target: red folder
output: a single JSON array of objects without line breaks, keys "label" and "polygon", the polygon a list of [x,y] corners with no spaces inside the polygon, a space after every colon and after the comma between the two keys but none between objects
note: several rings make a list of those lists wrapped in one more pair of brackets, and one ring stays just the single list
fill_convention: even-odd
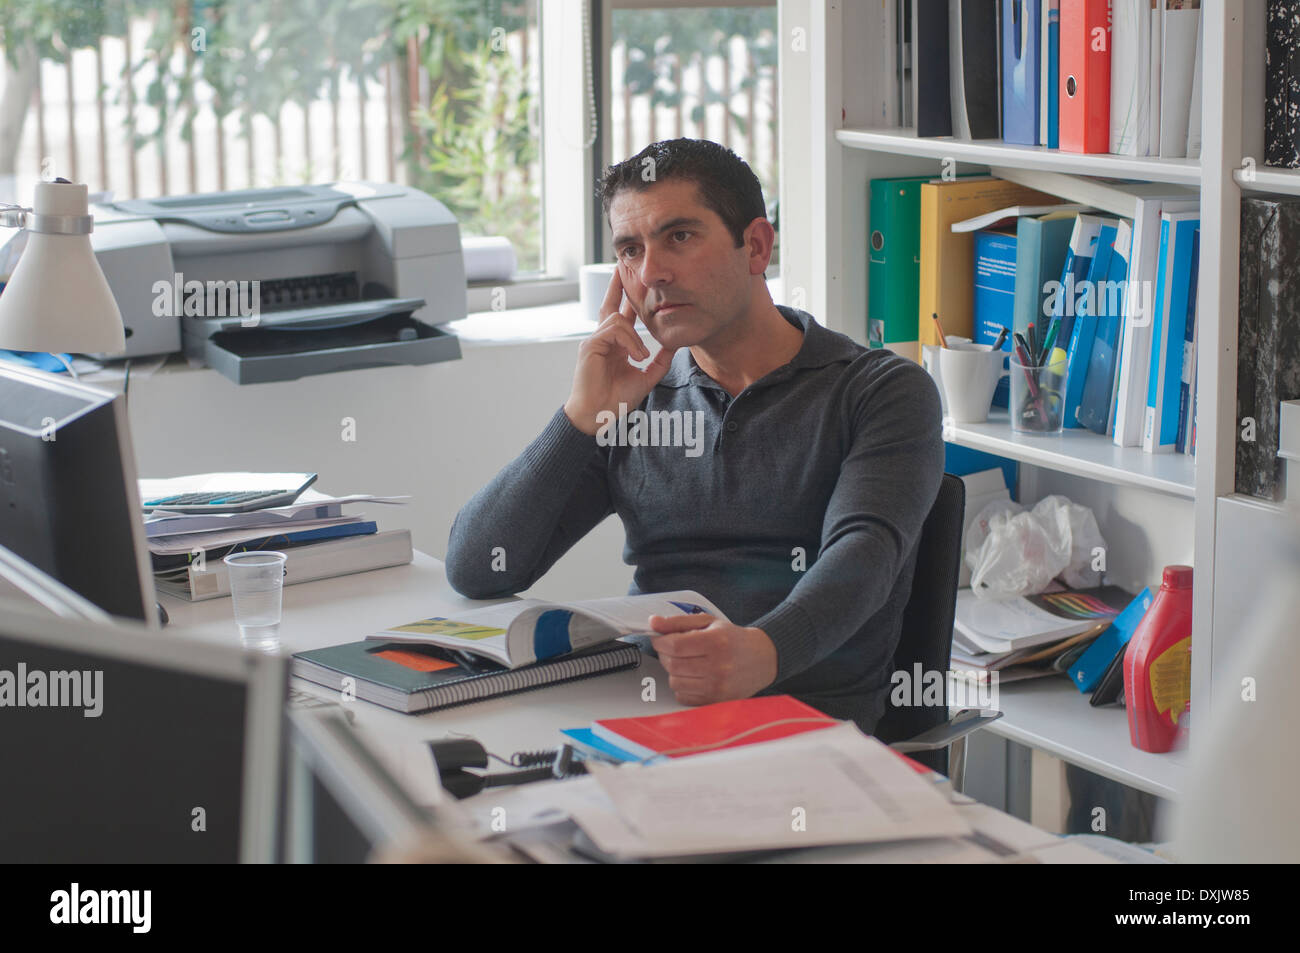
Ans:
[{"label": "red folder", "polygon": [[717,703],[662,715],[598,720],[593,725],[593,732],[604,740],[640,758],[671,752],[669,758],[771,740],[839,724],[836,720],[786,694]]},{"label": "red folder", "polygon": [[1110,74],[1110,0],[1060,0],[1059,147],[1062,151],[1081,153],[1107,153],[1109,148]]}]

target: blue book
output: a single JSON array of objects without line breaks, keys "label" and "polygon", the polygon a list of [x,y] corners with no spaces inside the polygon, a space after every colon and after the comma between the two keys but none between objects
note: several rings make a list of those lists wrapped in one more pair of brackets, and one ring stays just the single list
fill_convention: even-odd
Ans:
[{"label": "blue book", "polygon": [[1197,304],[1199,261],[1199,240],[1200,232],[1199,228],[1193,233],[1190,284],[1184,341],[1184,354],[1180,387],[1179,410],[1179,426],[1174,451],[1181,453],[1187,453],[1187,437],[1191,422],[1191,408],[1196,370],[1196,346],[1195,323]]},{"label": "blue book", "polygon": [[1188,300],[1191,284],[1192,239],[1199,225],[1199,213],[1163,213],[1152,331],[1152,352],[1149,369],[1143,425],[1143,449],[1147,452],[1172,452],[1176,443],[1179,420],[1179,391],[1182,375]]},{"label": "blue book", "polygon": [[[260,530],[264,532],[264,528],[248,527],[250,538],[236,544],[215,548],[207,554],[208,561],[232,553],[285,548],[311,543],[354,536],[375,534],[377,530],[376,521],[362,521],[336,524],[307,530],[292,530],[271,535],[252,536]],[[191,552],[174,554],[151,554],[153,570],[157,572],[187,567],[191,560]],[[165,542],[165,537],[156,541]]]},{"label": "blue book", "polygon": [[1078,412],[1083,396],[1085,380],[1091,359],[1099,315],[1105,312],[1108,305],[1107,289],[1103,286],[1101,295],[1096,293],[1097,286],[1108,276],[1118,222],[1110,219],[1097,219],[1098,233],[1087,260],[1088,270],[1078,285],[1079,293],[1073,298],[1075,313],[1071,327],[1067,351],[1067,375],[1063,409],[1063,423],[1065,427],[1077,428],[1082,426],[1078,419]]},{"label": "blue book", "polygon": [[1060,322],[1057,340],[1061,348],[1068,348],[1072,337],[1073,327],[1078,311],[1078,299],[1083,290],[1096,248],[1103,220],[1097,216],[1084,214],[1076,217],[1060,278],[1060,286],[1052,306],[1050,318]]},{"label": "blue book", "polygon": [[1061,277],[1077,215],[1072,211],[1048,213],[1040,216],[1023,216],[1017,220],[1017,234],[1014,329],[1027,337],[1027,326],[1033,322],[1040,343],[1048,327],[1051,310],[1050,288]]},{"label": "blue book", "polygon": [[1004,142],[1040,146],[1039,126],[1040,118],[1041,0],[1001,0],[1002,124]]},{"label": "blue book", "polygon": [[640,761],[636,756],[596,735],[590,728],[580,728],[576,729],[562,729],[561,734],[565,735],[575,747],[584,754],[598,760],[619,763]]},{"label": "blue book", "polygon": [[[1013,327],[1017,275],[1018,235],[993,229],[975,232],[974,243],[973,337],[975,343],[993,344],[1004,326]],[[994,393],[992,406],[1006,407],[1009,403],[1009,381],[1003,377]],[[1010,335],[1004,349],[1009,350]]]},{"label": "blue book", "polygon": [[1128,274],[1128,258],[1131,253],[1132,225],[1128,220],[1120,220],[1111,253],[1104,294],[1097,294],[1096,299],[1103,304],[1097,316],[1096,332],[1088,362],[1077,417],[1080,424],[1093,432],[1105,435],[1112,425],[1112,411],[1119,352],[1118,348],[1120,331],[1124,321],[1123,288]]},{"label": "blue book", "polygon": [[1046,89],[1047,135],[1045,144],[1052,149],[1059,148],[1059,60],[1060,38],[1060,13],[1058,0],[1048,0],[1046,28],[1048,39],[1047,51],[1044,57],[1047,74]]},{"label": "blue book", "polygon": [[1109,627],[1088,647],[1069,670],[1069,675],[1072,682],[1081,693],[1091,692],[1120,650],[1125,647],[1153,600],[1150,588],[1146,588],[1114,619]]}]

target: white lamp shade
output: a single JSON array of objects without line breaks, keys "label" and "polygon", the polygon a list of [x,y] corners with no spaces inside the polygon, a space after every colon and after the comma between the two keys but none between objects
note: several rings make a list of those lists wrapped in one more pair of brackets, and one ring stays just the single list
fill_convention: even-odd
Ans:
[{"label": "white lamp shade", "polygon": [[[125,349],[125,336],[120,311],[96,259],[87,234],[52,234],[29,230],[27,244],[10,279],[0,293],[0,348],[37,352],[122,353]],[[42,182],[37,185],[33,205],[35,215],[82,216],[88,215],[88,193],[86,185]]]}]

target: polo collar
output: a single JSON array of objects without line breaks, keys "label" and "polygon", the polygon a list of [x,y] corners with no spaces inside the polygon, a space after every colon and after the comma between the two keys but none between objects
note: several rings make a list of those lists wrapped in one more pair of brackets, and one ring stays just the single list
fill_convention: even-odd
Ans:
[{"label": "polo collar", "polygon": [[[778,310],[786,320],[803,332],[803,341],[799,350],[789,363],[771,372],[763,381],[788,376],[787,368],[814,369],[840,362],[849,362],[856,358],[859,349],[850,338],[824,328],[807,312],[777,304]],[[684,348],[673,357],[672,366],[658,385],[677,388],[695,385],[721,387],[699,367],[688,348]]]}]

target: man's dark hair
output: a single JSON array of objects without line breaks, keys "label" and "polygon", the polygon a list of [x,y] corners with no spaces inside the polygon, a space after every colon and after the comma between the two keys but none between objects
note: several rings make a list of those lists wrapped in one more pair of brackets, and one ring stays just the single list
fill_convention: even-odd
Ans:
[{"label": "man's dark hair", "polygon": [[599,184],[602,204],[607,220],[612,202],[619,192],[628,189],[643,191],[660,182],[671,180],[691,181],[695,183],[703,203],[720,217],[730,232],[737,248],[741,246],[745,229],[754,219],[767,216],[760,182],[748,165],[730,149],[711,141],[680,138],[652,143],[636,155],[608,168]]}]

